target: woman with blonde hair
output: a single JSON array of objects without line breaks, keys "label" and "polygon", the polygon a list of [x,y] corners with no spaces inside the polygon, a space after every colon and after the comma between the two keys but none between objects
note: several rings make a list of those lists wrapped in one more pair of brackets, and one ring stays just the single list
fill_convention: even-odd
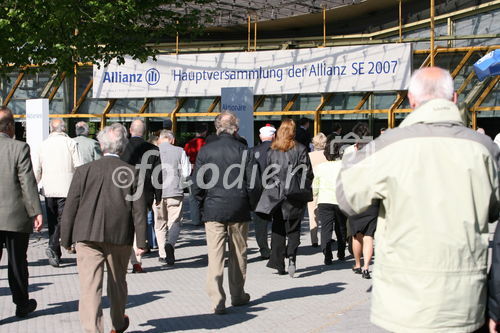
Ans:
[{"label": "woman with blonde hair", "polygon": [[[300,235],[301,221],[308,201],[312,200],[312,186],[313,174],[307,147],[294,140],[296,127],[294,120],[288,119],[282,121],[268,155],[268,166],[264,172],[263,179],[267,179],[264,189],[256,210],[258,212],[272,215],[271,255],[267,267],[277,269],[279,275],[285,274],[285,258],[288,258],[288,273],[293,278],[296,268],[296,256],[300,241]],[[288,238],[288,244],[285,243]]]},{"label": "woman with blonde hair", "polygon": [[[320,133],[313,137],[312,142],[315,151],[310,152],[309,155],[313,169],[314,170],[316,166],[327,161],[324,154],[325,147],[327,140],[326,134]],[[310,230],[311,243],[313,247],[318,247],[318,226],[316,212],[318,206],[317,203],[317,198],[318,197],[314,196],[312,201],[308,203],[309,228]]]}]

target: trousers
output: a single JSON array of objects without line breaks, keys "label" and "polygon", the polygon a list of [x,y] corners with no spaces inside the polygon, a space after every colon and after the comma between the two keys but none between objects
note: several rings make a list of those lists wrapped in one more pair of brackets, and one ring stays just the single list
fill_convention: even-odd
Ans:
[{"label": "trousers", "polygon": [[229,289],[232,303],[239,302],[245,295],[244,286],[246,278],[247,260],[247,245],[248,223],[223,223],[214,221],[210,221],[205,223],[208,253],[207,291],[211,301],[213,309],[225,309],[226,295],[223,288],[224,258],[226,239],[229,247],[228,269]]},{"label": "trousers", "polygon": [[79,242],[76,244],[77,256],[77,268],[79,276],[80,286],[80,296],[79,309],[80,319],[84,332],[89,333],[104,333],[103,318],[101,303],[104,273],[104,267],[106,264],[107,274],[107,293],[110,303],[110,312],[113,329],[120,330],[124,328],[125,324],[124,318],[128,292],[126,278],[128,261],[131,250],[131,246],[127,245],[119,245],[97,242]]},{"label": "trousers", "polygon": [[17,306],[25,306],[28,302],[28,277],[29,279],[27,256],[27,252],[29,240],[29,234],[25,233],[4,231],[0,231],[0,259],[1,261],[4,244],[6,248],[8,257],[8,279],[13,301]]},{"label": "trousers", "polygon": [[66,198],[53,198],[49,197],[45,199],[47,214],[49,238],[49,246],[57,255],[59,258],[62,255],[60,243],[60,223],[65,204]]},{"label": "trousers", "polygon": [[295,262],[298,248],[300,244],[300,236],[301,222],[302,218],[286,219],[283,218],[281,207],[276,209],[273,215],[271,245],[271,255],[267,266],[273,268],[280,270],[285,270],[285,257]]}]

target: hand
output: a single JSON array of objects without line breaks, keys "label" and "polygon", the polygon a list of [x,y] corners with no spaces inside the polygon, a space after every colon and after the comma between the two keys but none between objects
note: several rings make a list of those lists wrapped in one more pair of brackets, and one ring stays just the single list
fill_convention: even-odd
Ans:
[{"label": "hand", "polygon": [[36,232],[40,232],[42,228],[43,224],[43,216],[40,214],[33,218],[34,229]]},{"label": "hand", "polygon": [[494,320],[493,319],[489,319],[489,332],[492,333],[497,333],[497,322]]},{"label": "hand", "polygon": [[137,248],[135,252],[136,256],[138,256],[142,257],[145,253],[146,252],[145,249],[141,248]]}]

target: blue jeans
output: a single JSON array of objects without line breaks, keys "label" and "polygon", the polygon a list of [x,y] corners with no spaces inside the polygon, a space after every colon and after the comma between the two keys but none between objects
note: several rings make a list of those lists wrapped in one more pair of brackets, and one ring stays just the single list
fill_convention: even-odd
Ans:
[{"label": "blue jeans", "polygon": [[147,217],[147,234],[148,242],[151,248],[157,248],[158,246],[156,239],[156,236],[154,226],[154,215],[152,210],[148,210]]}]

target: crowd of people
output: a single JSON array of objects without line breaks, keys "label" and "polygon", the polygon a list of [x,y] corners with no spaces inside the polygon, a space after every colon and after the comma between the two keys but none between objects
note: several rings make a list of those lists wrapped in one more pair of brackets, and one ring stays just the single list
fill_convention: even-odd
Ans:
[{"label": "crowd of people", "polygon": [[[385,329],[396,332],[447,331],[474,332],[483,326],[487,317],[490,332],[495,332],[500,319],[500,228],[494,233],[492,265],[488,279],[488,223],[498,221],[500,210],[499,167],[500,149],[489,137],[466,127],[457,106],[451,75],[441,68],[431,67],[415,71],[410,82],[408,96],[412,111],[398,128],[385,130],[372,141],[368,124],[358,123],[349,134],[349,144],[344,139],[341,126],[336,125],[332,133],[309,136],[309,120],[283,119],[278,128],[268,124],[259,129],[260,143],[251,149],[238,133],[239,120],[234,113],[223,111],[215,119],[216,134],[208,136],[208,127],[202,124],[183,148],[176,146],[175,133],[163,129],[152,142],[145,141],[146,128],[142,119],[133,121],[128,131],[121,123],[114,123],[100,131],[96,141],[89,138],[89,126],[83,122],[76,123],[77,138],[69,138],[61,118],[50,121],[50,135],[43,143],[32,164],[28,144],[14,140],[14,119],[10,109],[0,108],[0,173],[2,180],[0,191],[0,248],[7,247],[9,282],[18,317],[25,317],[36,309],[36,301],[28,296],[27,250],[30,232],[41,230],[43,217],[38,188],[45,200],[49,238],[46,254],[50,265],[57,268],[61,265],[63,249],[76,254],[81,294],[78,308],[84,332],[103,332],[101,301],[105,265],[108,273],[107,286],[113,332],[124,332],[131,322],[125,311],[127,296],[126,276],[130,261],[133,273],[144,273],[141,257],[157,245],[160,264],[175,266],[175,247],[181,231],[184,193],[188,193],[191,218],[194,225],[205,224],[208,260],[207,289],[213,314],[226,313],[226,294],[223,285],[226,242],[229,248],[227,265],[231,306],[241,306],[249,303],[251,296],[246,288],[248,223],[253,221],[260,256],[276,274],[294,276],[300,261],[299,249],[302,222],[308,210],[311,245],[322,249],[325,265],[332,265],[335,243],[337,260],[345,261],[347,249],[354,257],[353,273],[373,281],[371,320]],[[375,244],[377,252],[372,275],[370,270]]]}]

